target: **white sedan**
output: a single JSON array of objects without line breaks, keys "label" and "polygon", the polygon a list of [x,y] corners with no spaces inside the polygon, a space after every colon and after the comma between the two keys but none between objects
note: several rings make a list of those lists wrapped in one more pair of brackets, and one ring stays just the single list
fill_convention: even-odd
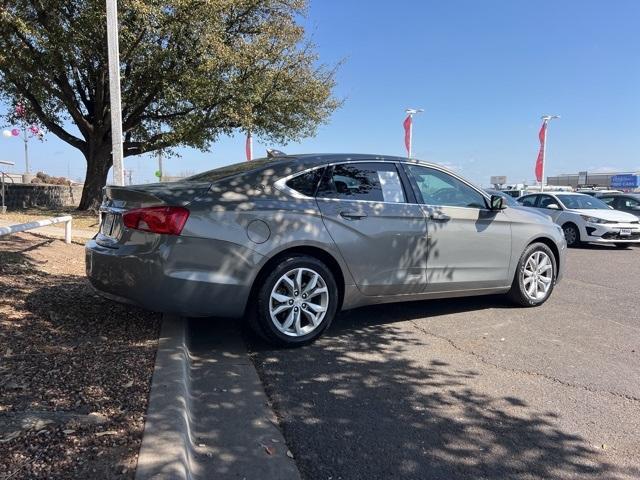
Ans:
[{"label": "white sedan", "polygon": [[634,244],[640,244],[640,220],[635,215],[615,210],[599,199],[585,194],[564,192],[556,193],[539,193],[524,195],[516,200],[525,207],[530,207],[547,214],[563,229],[568,246],[576,246],[582,243],[612,244],[623,249]]}]

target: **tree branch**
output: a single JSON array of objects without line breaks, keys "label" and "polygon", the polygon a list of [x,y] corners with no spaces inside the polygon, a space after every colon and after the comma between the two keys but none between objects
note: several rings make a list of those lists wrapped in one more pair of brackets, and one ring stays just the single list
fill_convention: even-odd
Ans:
[{"label": "tree branch", "polygon": [[78,149],[84,153],[86,153],[87,143],[79,138],[71,134],[47,116],[42,107],[34,95],[24,86],[11,77],[8,77],[9,81],[13,84],[16,89],[24,98],[28,100],[34,112],[46,128],[68,144]]}]

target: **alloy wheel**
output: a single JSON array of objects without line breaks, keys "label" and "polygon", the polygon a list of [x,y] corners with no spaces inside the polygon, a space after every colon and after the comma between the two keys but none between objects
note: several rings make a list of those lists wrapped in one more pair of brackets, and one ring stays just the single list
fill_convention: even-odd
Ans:
[{"label": "alloy wheel", "polygon": [[577,232],[575,228],[571,226],[569,226],[564,228],[564,235],[568,245],[572,245],[576,243],[577,241]]},{"label": "alloy wheel", "polygon": [[284,334],[293,337],[300,337],[310,333],[320,326],[325,316],[329,303],[329,292],[325,281],[320,274],[309,268],[295,268],[282,275],[275,284],[269,299],[269,311],[271,320],[277,329]]},{"label": "alloy wheel", "polygon": [[531,299],[537,301],[543,300],[548,294],[552,284],[554,275],[553,268],[553,264],[550,258],[545,252],[539,250],[533,252],[526,261],[523,271],[523,280],[524,290],[527,296]]}]

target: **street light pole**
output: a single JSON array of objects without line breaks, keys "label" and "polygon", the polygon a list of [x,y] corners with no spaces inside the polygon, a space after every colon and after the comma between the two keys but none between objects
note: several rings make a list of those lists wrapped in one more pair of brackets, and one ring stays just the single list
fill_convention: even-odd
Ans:
[{"label": "street light pole", "polygon": [[117,0],[106,0],[108,54],[110,94],[111,126],[112,138],[113,180],[115,185],[124,185],[123,152],[122,117],[121,106],[120,73],[118,34]]},{"label": "street light pole", "polygon": [[543,192],[544,190],[545,176],[546,158],[546,154],[549,125],[550,120],[554,119],[558,119],[561,117],[558,115],[545,115],[541,117],[541,118],[545,124],[545,131],[543,147],[543,152],[542,173],[540,185],[540,191]]}]

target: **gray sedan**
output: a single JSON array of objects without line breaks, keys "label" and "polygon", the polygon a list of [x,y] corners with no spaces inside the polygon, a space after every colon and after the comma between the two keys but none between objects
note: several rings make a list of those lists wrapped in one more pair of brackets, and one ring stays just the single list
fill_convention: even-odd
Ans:
[{"label": "gray sedan", "polygon": [[537,306],[547,301],[564,268],[566,245],[561,229],[545,217],[517,208],[505,207],[502,197],[489,195],[452,172],[436,165],[402,158],[370,155],[298,155],[250,161],[209,171],[179,182],[123,187],[107,186],[101,210],[101,230],[86,246],[86,272],[94,287],[109,297],[159,311],[195,316],[246,317],[256,332],[274,344],[293,346],[308,343],[326,331],[337,311],[380,303],[504,293],[520,306]]}]

